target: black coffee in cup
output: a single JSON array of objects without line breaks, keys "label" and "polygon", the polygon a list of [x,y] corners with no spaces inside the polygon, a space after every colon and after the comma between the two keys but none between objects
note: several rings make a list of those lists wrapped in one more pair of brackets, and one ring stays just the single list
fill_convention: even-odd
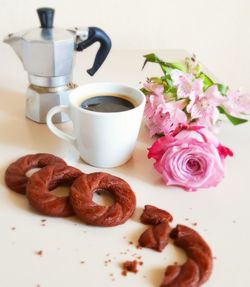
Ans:
[{"label": "black coffee in cup", "polygon": [[129,110],[134,108],[135,106],[128,98],[126,95],[114,94],[116,95],[100,95],[89,98],[83,101],[80,106],[82,108],[90,111],[99,112],[109,113],[114,112],[120,112]]}]

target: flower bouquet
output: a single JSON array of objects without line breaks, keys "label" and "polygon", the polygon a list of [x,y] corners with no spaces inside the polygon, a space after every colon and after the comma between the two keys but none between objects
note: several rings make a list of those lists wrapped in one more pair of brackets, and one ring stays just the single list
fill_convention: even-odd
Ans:
[{"label": "flower bouquet", "polygon": [[153,77],[148,79],[141,90],[145,94],[147,99],[144,114],[145,123],[149,130],[149,135],[157,139],[148,150],[148,157],[155,160],[154,166],[159,173],[161,173],[166,185],[173,185],[181,187],[188,191],[195,191],[201,188],[208,188],[216,185],[224,178],[224,161],[227,156],[233,156],[233,152],[219,142],[215,135],[218,131],[219,127],[219,115],[223,114],[232,124],[236,125],[241,124],[246,122],[245,115],[250,113],[250,96],[246,94],[242,94],[239,90],[232,90],[227,86],[219,83],[215,83],[211,78],[202,71],[201,66],[196,60],[195,56],[185,59],[184,63],[169,63],[162,60],[154,54],[150,54],[143,56],[146,58],[143,67],[149,62],[159,64],[164,75],[160,77]]}]

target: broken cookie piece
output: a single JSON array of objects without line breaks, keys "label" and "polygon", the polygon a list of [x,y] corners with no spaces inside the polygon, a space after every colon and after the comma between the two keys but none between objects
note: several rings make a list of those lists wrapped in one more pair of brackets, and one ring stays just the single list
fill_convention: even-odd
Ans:
[{"label": "broken cookie piece", "polygon": [[172,222],[173,218],[171,214],[164,210],[163,210],[151,205],[145,205],[143,212],[140,218],[140,221],[145,224],[154,225],[156,225],[163,222]]},{"label": "broken cookie piece", "polygon": [[193,260],[198,266],[200,275],[199,282],[200,285],[206,282],[210,277],[212,272],[213,264],[213,259],[212,252],[209,246],[199,233],[191,228],[184,225],[179,224],[171,231],[170,237],[174,240],[174,244],[184,250],[189,258]]},{"label": "broken cookie piece", "polygon": [[180,266],[176,265],[172,265],[168,266],[165,272],[163,283],[162,282],[161,287],[179,287],[183,286],[188,287],[198,287],[199,285],[199,269],[197,265],[192,259],[188,259],[184,264]]},{"label": "broken cookie piece", "polygon": [[168,243],[169,237],[170,231],[171,233],[171,228],[167,222],[163,222],[154,226],[151,226],[142,233],[138,241],[140,246],[150,248],[155,250],[161,252]]}]

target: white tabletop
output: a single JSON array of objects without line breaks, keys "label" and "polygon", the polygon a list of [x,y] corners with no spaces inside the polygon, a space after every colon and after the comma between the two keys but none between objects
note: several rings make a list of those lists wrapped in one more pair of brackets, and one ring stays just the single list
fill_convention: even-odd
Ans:
[{"label": "white tabletop", "polygon": [[[250,286],[250,280],[248,267],[250,234],[249,226],[250,210],[250,192],[248,184],[250,160],[250,123],[236,127],[224,123],[219,136],[223,144],[231,148],[235,154],[233,158],[226,159],[226,177],[218,187],[191,193],[175,188],[165,186],[160,176],[153,168],[153,161],[147,159],[147,148],[152,142],[143,124],[133,158],[123,166],[112,169],[100,169],[89,166],[79,159],[78,153],[73,147],[54,136],[45,125],[37,124],[24,117],[25,91],[27,84],[27,76],[18,59],[7,45],[1,47],[0,92],[0,149],[1,153],[0,232],[0,286],[5,287],[23,286],[28,287],[78,287],[117,286],[122,287],[131,286],[160,286],[166,266],[176,261],[184,263],[185,257],[181,251],[170,244],[160,253],[147,249],[140,250],[135,248],[139,236],[146,227],[139,222],[139,216],[145,204],[151,204],[169,211],[174,217],[174,224],[181,223],[192,227],[204,237],[211,247],[215,257],[213,274],[206,286],[211,287]],[[4,172],[9,163],[24,155],[39,152],[48,152],[62,157],[69,163],[88,173],[95,171],[106,171],[127,180],[137,195],[137,208],[133,217],[123,225],[111,228],[104,228],[87,226],[75,218],[51,218],[36,213],[29,205],[25,197],[9,190],[4,183]],[[75,83],[82,84],[92,81],[116,81],[133,85],[138,87],[145,77],[160,74],[160,70],[151,63],[141,72],[143,60],[142,55],[151,51],[112,51],[107,61],[93,79],[84,72],[92,64],[95,48],[91,49],[77,56],[74,74]],[[120,264],[126,260],[132,260],[141,255],[144,265],[139,267],[139,273],[122,276]],[[158,51],[159,55],[171,61],[181,59],[186,55],[186,51]],[[63,124],[62,128],[70,129],[70,124]],[[42,250],[42,257],[35,253]],[[44,227],[41,219],[46,219]]]}]

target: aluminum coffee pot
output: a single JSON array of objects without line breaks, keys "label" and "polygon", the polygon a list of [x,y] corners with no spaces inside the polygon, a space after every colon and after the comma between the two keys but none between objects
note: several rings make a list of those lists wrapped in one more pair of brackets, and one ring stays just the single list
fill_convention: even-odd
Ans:
[{"label": "aluminum coffee pot", "polygon": [[[80,28],[67,29],[55,28],[53,26],[54,9],[50,8],[39,8],[37,10],[40,21],[41,27],[14,34],[10,34],[3,40],[13,48],[23,64],[24,68],[28,73],[28,77],[30,84],[27,89],[26,106],[26,116],[32,120],[39,123],[45,123],[47,112],[53,107],[57,105],[68,105],[68,96],[70,92],[75,86],[72,82],[72,74],[75,52],[84,50],[97,41],[101,44],[96,56],[92,68],[87,70],[88,74],[93,76],[105,60],[111,48],[111,41],[107,34],[102,30],[96,27]],[[62,114],[55,115],[55,122],[62,122],[68,119],[66,115]]]}]

